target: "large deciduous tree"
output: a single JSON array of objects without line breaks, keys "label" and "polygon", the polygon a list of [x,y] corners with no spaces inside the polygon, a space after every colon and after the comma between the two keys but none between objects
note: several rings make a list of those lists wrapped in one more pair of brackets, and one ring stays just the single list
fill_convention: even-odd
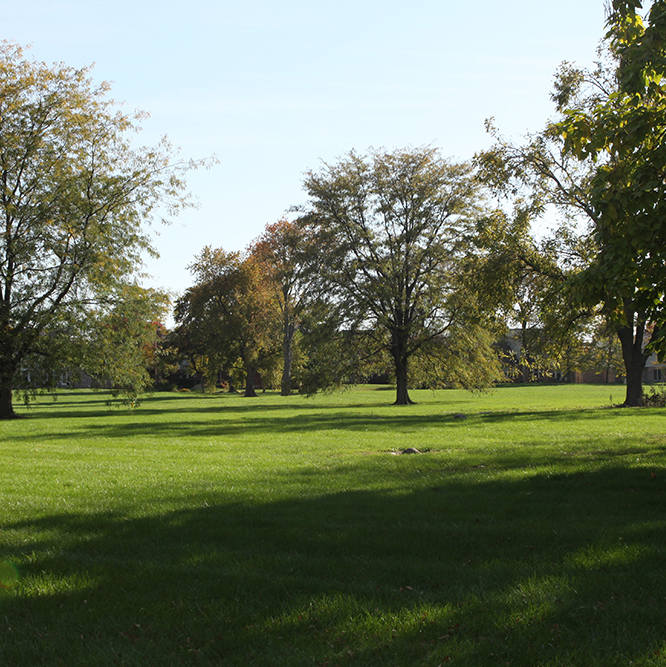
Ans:
[{"label": "large deciduous tree", "polygon": [[666,311],[663,306],[666,277],[666,199],[663,192],[666,173],[666,92],[662,77],[666,74],[664,36],[666,28],[666,2],[653,2],[647,26],[636,12],[641,2],[616,0],[610,10],[606,39],[600,53],[603,59],[592,72],[565,63],[557,73],[553,97],[560,117],[519,147],[499,138],[494,148],[477,157],[489,181],[499,190],[528,199],[530,214],[537,219],[551,204],[576,223],[565,222],[559,229],[562,266],[562,287],[581,312],[595,309],[612,327],[620,341],[626,376],[625,406],[640,406],[643,399],[642,374],[651,351],[666,352]]},{"label": "large deciduous tree", "polygon": [[155,148],[135,149],[128,139],[141,116],[124,114],[107,96],[108,85],[94,85],[87,69],[76,70],[61,64],[50,66],[27,58],[19,46],[3,41],[0,50],[0,418],[13,418],[12,391],[17,374],[32,354],[46,359],[56,352],[54,328],[58,329],[59,321],[73,320],[95,300],[100,289],[105,292],[132,275],[140,260],[141,253],[152,248],[142,223],[157,204],[176,208],[184,204],[182,174],[188,165],[175,165],[172,151],[166,140]]},{"label": "large deciduous tree", "polygon": [[643,3],[637,0],[614,0],[608,20],[607,43],[616,60],[614,89],[593,105],[569,104],[563,108],[564,117],[556,128],[565,141],[566,150],[580,159],[595,164],[590,190],[590,205],[594,214],[593,236],[598,246],[598,254],[579,278],[578,289],[583,299],[603,304],[604,311],[614,325],[621,344],[626,367],[627,389],[625,405],[642,405],[642,372],[651,351],[666,353],[666,140],[666,1],[653,1],[646,21],[637,13]]},{"label": "large deciduous tree", "polygon": [[396,404],[410,404],[408,389],[410,360],[420,353],[437,362],[438,371],[431,368],[429,378],[453,381],[456,375],[455,366],[466,371],[456,376],[463,385],[474,386],[488,381],[487,368],[496,368],[492,356],[478,353],[489,348],[472,334],[481,323],[475,291],[466,289],[462,273],[480,193],[467,165],[453,163],[441,157],[435,149],[420,148],[415,150],[373,151],[367,156],[351,153],[335,164],[326,164],[317,172],[308,172],[304,185],[311,199],[307,220],[318,230],[323,279],[328,283],[328,293],[343,315],[340,328],[360,331],[372,341],[376,349],[389,354],[393,362],[397,387]]},{"label": "large deciduous tree", "polygon": [[274,299],[270,276],[263,273],[261,265],[250,255],[205,247],[190,267],[196,282],[177,302],[175,312],[177,326],[175,334],[192,352],[206,358],[210,375],[215,375],[218,371],[231,370],[239,363],[245,377],[245,396],[256,397],[254,380],[255,374],[268,366],[278,352],[281,316],[278,306]]},{"label": "large deciduous tree", "polygon": [[313,261],[316,256],[314,245],[315,241],[309,233],[306,226],[283,218],[275,223],[267,225],[262,235],[254,241],[250,248],[250,254],[259,264],[262,271],[268,278],[282,315],[283,370],[281,380],[281,395],[286,396],[291,394],[294,347],[295,335],[305,309],[316,298],[318,279],[317,267],[313,266]]}]

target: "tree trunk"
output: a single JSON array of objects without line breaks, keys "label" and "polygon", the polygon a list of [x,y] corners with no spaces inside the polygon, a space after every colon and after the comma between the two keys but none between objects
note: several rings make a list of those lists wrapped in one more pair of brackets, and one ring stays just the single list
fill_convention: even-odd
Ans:
[{"label": "tree trunk", "polygon": [[12,388],[12,377],[0,379],[0,420],[15,419],[17,416],[13,409],[12,396],[13,395]]},{"label": "tree trunk", "polygon": [[256,370],[254,366],[246,366],[246,380],[244,397],[256,397],[257,395],[255,389],[254,380],[255,370]]},{"label": "tree trunk", "polygon": [[289,396],[291,393],[292,367],[293,357],[293,340],[295,331],[295,327],[288,312],[289,311],[285,311],[284,324],[283,355],[283,371],[281,381],[281,396]]},{"label": "tree trunk", "polygon": [[642,364],[637,364],[631,368],[627,368],[626,395],[624,405],[630,407],[638,407],[643,405],[643,397],[642,376],[644,367],[644,363]]},{"label": "tree trunk", "polygon": [[642,375],[648,357],[643,350],[644,325],[638,324],[635,328],[631,326],[619,326],[616,331],[621,344],[626,373],[626,395],[624,405],[630,407],[643,406],[643,398]]},{"label": "tree trunk", "polygon": [[397,375],[396,378],[397,381],[396,398],[394,405],[410,405],[414,403],[409,396],[408,391],[407,382],[405,378],[401,375]]},{"label": "tree trunk", "polygon": [[408,361],[407,344],[398,333],[393,333],[392,355],[394,359],[396,380],[396,400],[394,405],[409,405],[413,403],[408,394]]}]

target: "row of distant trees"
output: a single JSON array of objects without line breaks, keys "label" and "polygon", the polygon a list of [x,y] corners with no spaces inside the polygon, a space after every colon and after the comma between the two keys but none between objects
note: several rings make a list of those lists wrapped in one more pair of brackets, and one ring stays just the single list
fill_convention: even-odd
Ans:
[{"label": "row of distant trees", "polygon": [[[176,327],[167,340],[212,389],[223,375],[248,396],[256,395],[254,383],[260,373],[264,386],[280,386],[282,395],[289,395],[294,388],[307,393],[374,376],[390,377],[395,381],[398,405],[410,403],[408,386],[487,388],[510,372],[527,380],[557,371],[593,369],[621,371],[623,360],[609,324],[596,308],[573,303],[564,286],[567,276],[561,267],[561,253],[574,251],[572,240],[543,239],[538,247],[529,235],[522,245],[509,237],[504,214],[488,207],[486,187],[470,164],[454,164],[441,158],[435,149],[425,148],[391,152],[375,151],[365,157],[352,153],[336,164],[308,174],[305,182],[312,201],[298,216],[267,225],[263,234],[240,253],[205,247],[190,266],[195,282],[175,304]],[[521,350],[518,359],[496,344],[510,325]],[[532,258],[508,257],[501,244],[509,245],[513,254],[528,250]],[[569,271],[572,277],[584,266],[580,258]]]},{"label": "row of distant trees", "polygon": [[497,355],[492,347],[493,329],[489,321],[491,307],[473,287],[473,257],[480,187],[469,165],[451,163],[429,148],[390,152],[376,151],[365,157],[352,153],[336,164],[308,174],[305,183],[311,203],[295,221],[282,220],[270,226],[243,254],[205,248],[190,267],[196,282],[177,303],[175,340],[178,347],[208,370],[212,377],[238,364],[245,377],[245,395],[254,395],[253,380],[258,370],[266,376],[276,364],[280,370],[282,394],[289,394],[294,383],[306,392],[331,387],[375,369],[390,367],[397,386],[397,403],[409,403],[408,384],[418,366],[419,381],[434,385],[454,383],[477,388],[488,386],[500,376]]},{"label": "row of distant trees", "polygon": [[[316,391],[379,368],[390,368],[397,387],[396,403],[409,403],[409,385],[485,387],[500,378],[500,365],[492,344],[509,324],[545,331],[551,359],[571,359],[576,341],[590,341],[589,329],[613,333],[620,344],[627,382],[626,405],[642,404],[642,373],[649,353],[666,351],[664,292],[666,265],[666,141],[666,45],[666,0],[652,1],[647,17],[641,18],[639,0],[613,0],[598,65],[592,72],[564,64],[557,73],[553,95],[557,118],[519,144],[507,140],[489,123],[495,144],[468,163],[448,161],[432,148],[352,153],[305,176],[308,201],[293,217],[270,226],[244,253],[206,247],[192,262],[193,284],[176,303],[176,328],[170,341],[210,379],[221,371],[243,373],[248,395],[257,369],[281,377],[282,390]],[[168,354],[154,343],[164,295],[138,287],[134,277],[142,253],[153,249],[142,223],[159,206],[171,213],[190,204],[184,193],[183,173],[199,164],[180,161],[167,142],[139,150],[128,138],[141,119],[121,112],[107,96],[108,86],[93,84],[86,71],[31,61],[13,43],[0,46],[0,212],[0,418],[14,417],[13,394],[27,367],[49,378],[58,367],[83,367],[134,400],[147,381],[146,358]],[[556,211],[551,232],[536,237],[533,223]]]},{"label": "row of distant trees", "polygon": [[[568,371],[596,363],[609,367],[620,351],[627,385],[626,405],[643,404],[642,374],[649,355],[665,350],[664,280],[666,276],[664,198],[666,159],[666,90],[664,86],[666,5],[654,1],[646,23],[636,11],[640,3],[615,1],[608,18],[608,31],[593,72],[564,64],[556,74],[553,96],[557,118],[519,145],[508,141],[488,122],[496,144],[469,163],[450,163],[431,148],[350,155],[305,177],[309,202],[295,222],[268,227],[265,235],[236,260],[255,266],[277,298],[263,302],[276,305],[273,334],[265,340],[277,340],[279,306],[283,315],[284,369],[283,392],[288,392],[294,334],[302,317],[306,373],[304,385],[332,384],[341,377],[318,366],[309,354],[341,340],[334,354],[323,355],[339,371],[387,359],[396,383],[398,404],[409,403],[409,379],[432,386],[487,387],[500,377],[498,359],[492,343],[508,325],[520,328],[525,355],[544,359]],[[200,350],[234,349],[216,334],[230,321],[211,277],[216,270],[227,276],[224,251],[207,249],[192,264],[197,284],[180,300],[177,310],[178,331],[191,341],[206,325],[211,336]],[[558,220],[547,234],[536,237],[534,224],[550,212]],[[243,363],[249,379],[262,361],[232,351]],[[202,290],[210,290],[210,298],[198,301]],[[270,358],[268,346],[262,348],[265,359]]]}]

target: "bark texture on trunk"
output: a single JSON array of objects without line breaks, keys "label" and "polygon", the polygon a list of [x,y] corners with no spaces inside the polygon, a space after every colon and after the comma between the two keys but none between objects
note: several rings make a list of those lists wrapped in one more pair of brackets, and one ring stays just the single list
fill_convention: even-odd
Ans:
[{"label": "bark texture on trunk", "polygon": [[409,405],[414,403],[409,397],[408,388],[408,364],[407,341],[403,337],[398,334],[394,333],[393,337],[392,354],[395,363],[396,385],[396,400],[394,405]]},{"label": "bark texture on trunk", "polygon": [[246,377],[245,390],[244,397],[256,397],[257,395],[255,390],[254,377],[256,370],[254,366],[247,366],[246,369]]},{"label": "bark texture on trunk", "polygon": [[414,404],[414,403],[409,396],[407,384],[407,381],[399,376],[397,376],[396,401],[395,399],[394,405],[410,405]]},{"label": "bark texture on trunk", "polygon": [[15,419],[17,416],[13,409],[12,396],[12,388],[11,383],[5,383],[4,381],[0,387],[0,420]]},{"label": "bark texture on trunk", "polygon": [[642,376],[648,356],[643,352],[643,345],[644,325],[637,325],[636,327],[624,326],[618,327],[617,332],[621,344],[626,373],[626,395],[624,405],[630,407],[638,407],[643,405],[643,395]]},{"label": "bark texture on trunk", "polygon": [[15,419],[17,416],[13,409],[13,392],[15,369],[12,363],[5,358],[0,361],[0,420]]}]

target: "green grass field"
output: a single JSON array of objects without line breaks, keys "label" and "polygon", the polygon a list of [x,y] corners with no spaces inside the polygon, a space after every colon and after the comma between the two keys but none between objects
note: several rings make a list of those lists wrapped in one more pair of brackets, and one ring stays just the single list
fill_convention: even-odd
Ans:
[{"label": "green grass field", "polygon": [[[481,396],[458,391],[412,392],[417,406],[392,407],[393,391],[371,387],[310,399],[265,394],[254,400],[234,395],[156,394],[135,411],[107,407],[105,395],[79,391],[41,398],[20,420],[0,423],[0,563],[13,563],[20,576],[15,585],[8,565],[0,565],[0,666],[7,667],[47,665],[126,666],[429,665],[666,665],[666,409],[610,409],[624,397],[621,386],[509,386]],[[422,454],[395,454],[412,446]]]}]

